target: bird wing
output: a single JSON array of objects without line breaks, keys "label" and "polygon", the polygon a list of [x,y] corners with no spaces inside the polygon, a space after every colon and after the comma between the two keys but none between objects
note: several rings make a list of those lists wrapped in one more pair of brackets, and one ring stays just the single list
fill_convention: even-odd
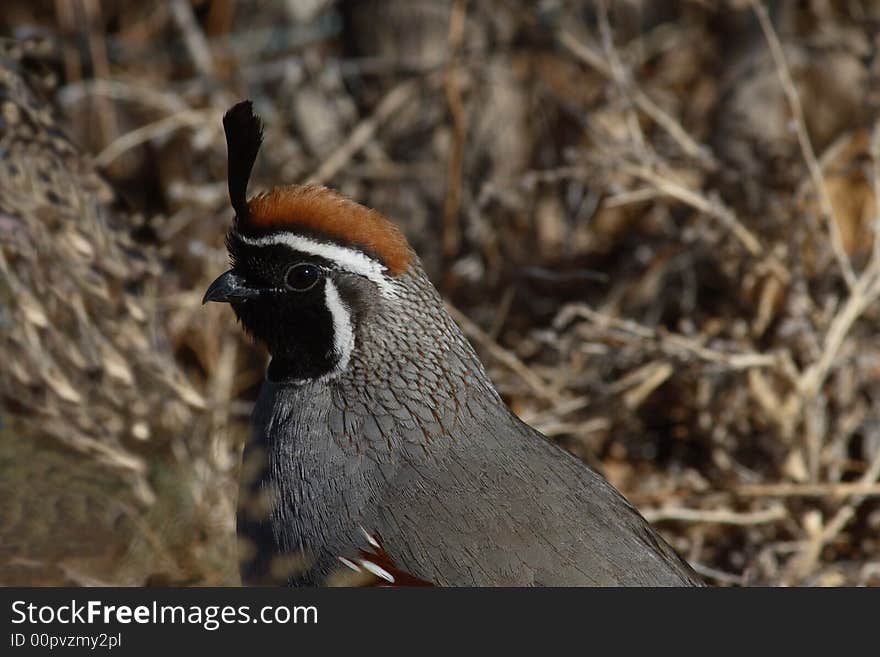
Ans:
[{"label": "bird wing", "polygon": [[[669,585],[676,586],[700,584],[699,578],[615,489],[603,477],[520,421],[491,417],[431,461],[400,467],[384,499],[376,505],[376,530],[382,534],[386,550],[402,568],[420,578],[447,585],[573,586]],[[496,435],[492,428],[500,426],[514,428],[508,435]]]}]

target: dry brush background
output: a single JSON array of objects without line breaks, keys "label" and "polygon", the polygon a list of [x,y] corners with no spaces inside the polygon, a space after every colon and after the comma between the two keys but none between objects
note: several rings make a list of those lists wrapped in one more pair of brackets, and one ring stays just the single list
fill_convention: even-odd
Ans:
[{"label": "dry brush background", "polygon": [[253,189],[306,180],[326,183],[394,218],[410,238],[509,403],[519,415],[605,473],[711,583],[721,585],[880,584],[880,242],[875,240],[880,186],[880,6],[872,0],[779,2],[515,0],[178,0],[150,2],[4,0],[0,24],[0,475],[0,579],[3,583],[212,584],[237,582],[233,525],[237,459],[266,357],[239,332],[228,308],[200,306],[202,291],[227,263],[222,237],[232,215],[226,198],[222,114],[236,99],[251,97],[266,124],[266,144],[256,170]]}]

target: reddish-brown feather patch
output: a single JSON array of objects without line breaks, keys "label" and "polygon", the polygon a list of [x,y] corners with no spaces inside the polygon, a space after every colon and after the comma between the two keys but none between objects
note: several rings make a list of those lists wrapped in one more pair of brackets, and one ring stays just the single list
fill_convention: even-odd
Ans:
[{"label": "reddish-brown feather patch", "polygon": [[394,581],[390,582],[373,574],[373,581],[362,584],[364,586],[389,587],[434,587],[431,582],[412,575],[398,567],[381,545],[367,550],[363,549],[359,550],[362,562],[367,561],[380,568],[390,575]]},{"label": "reddish-brown feather patch", "polygon": [[359,248],[377,256],[393,275],[399,275],[406,271],[411,259],[411,251],[405,238],[398,228],[377,211],[365,207],[340,195],[325,187],[316,185],[279,187],[260,194],[249,200],[249,227],[259,230],[286,229],[299,229],[326,236],[342,244]]}]

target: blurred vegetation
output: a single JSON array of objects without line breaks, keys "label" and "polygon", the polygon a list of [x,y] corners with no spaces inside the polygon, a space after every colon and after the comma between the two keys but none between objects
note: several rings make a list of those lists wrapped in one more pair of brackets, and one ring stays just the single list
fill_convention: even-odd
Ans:
[{"label": "blurred vegetation", "polygon": [[266,357],[239,332],[228,309],[200,306],[202,290],[227,264],[223,239],[231,214],[226,195],[222,113],[237,100],[249,96],[266,123],[266,141],[251,188],[305,181],[323,182],[388,215],[402,227],[485,361],[501,393],[521,417],[607,475],[710,582],[721,585],[880,584],[880,348],[877,341],[880,245],[875,239],[880,183],[880,7],[871,0],[782,2],[519,0],[178,0],[151,2],[5,0],[0,18],[0,324],[5,356],[0,368],[0,580],[5,583],[210,584],[237,582],[233,519],[239,451]]}]

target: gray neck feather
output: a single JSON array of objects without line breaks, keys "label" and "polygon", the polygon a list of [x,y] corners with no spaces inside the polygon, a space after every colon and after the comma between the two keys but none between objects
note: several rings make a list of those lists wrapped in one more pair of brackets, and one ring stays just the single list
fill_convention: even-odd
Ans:
[{"label": "gray neck feather", "polygon": [[331,381],[291,386],[265,383],[254,414],[255,438],[268,453],[268,468],[263,475],[276,490],[278,503],[271,517],[275,540],[283,551],[304,550],[317,556],[321,567],[335,550],[343,551],[355,536],[359,525],[369,522],[371,502],[402,465],[440,458],[458,441],[479,440],[489,427],[481,425],[507,411],[469,343],[444,308],[443,302],[417,263],[406,276],[399,300],[383,300],[368,321],[359,323],[355,349],[347,370]]}]

